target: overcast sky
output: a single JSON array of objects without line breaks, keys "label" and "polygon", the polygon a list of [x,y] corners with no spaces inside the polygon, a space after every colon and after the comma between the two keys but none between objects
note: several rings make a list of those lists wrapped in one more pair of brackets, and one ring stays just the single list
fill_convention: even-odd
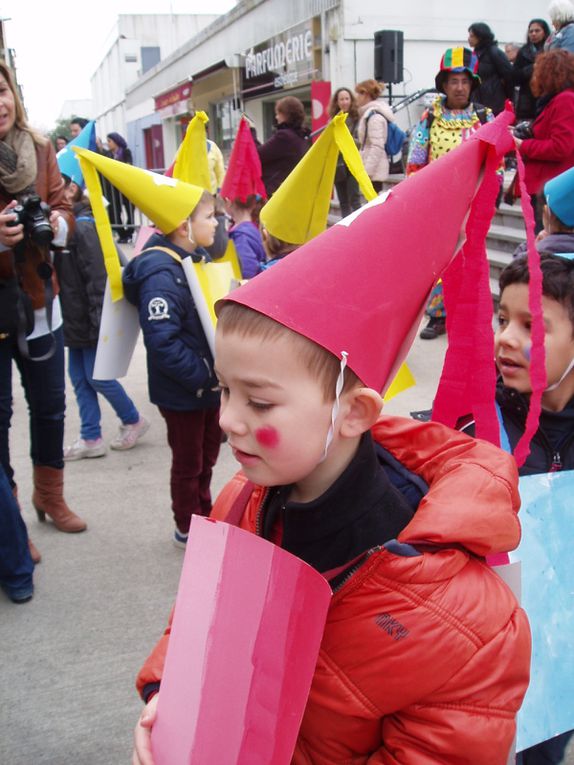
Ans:
[{"label": "overcast sky", "polygon": [[52,129],[65,100],[91,98],[90,78],[113,42],[111,33],[118,15],[124,13],[224,13],[235,5],[234,0],[212,0],[208,3],[201,0],[99,0],[95,2],[68,3],[27,1],[11,2],[0,1],[0,12],[5,20],[6,42],[16,53],[18,78],[22,86],[30,123],[40,129]]}]

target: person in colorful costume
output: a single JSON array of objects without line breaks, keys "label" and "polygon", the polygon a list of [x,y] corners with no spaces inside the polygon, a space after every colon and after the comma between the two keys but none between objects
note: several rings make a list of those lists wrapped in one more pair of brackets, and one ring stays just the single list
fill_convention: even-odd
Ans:
[{"label": "person in colorful costume", "polygon": [[[221,425],[243,470],[222,490],[211,517],[231,521],[299,556],[329,579],[333,594],[315,674],[292,760],[293,765],[403,765],[412,764],[505,765],[512,744],[516,714],[528,682],[530,652],[527,620],[509,589],[481,558],[492,551],[508,549],[518,543],[516,468],[508,454],[439,425],[380,416],[380,397],[402,356],[437,267],[442,273],[469,209],[458,188],[450,201],[409,229],[404,221],[443,176],[431,166],[422,174],[310,241],[219,303],[214,362],[222,390]],[[137,688],[148,703],[137,727],[133,765],[153,764],[150,738],[170,631],[169,627],[138,675]],[[476,185],[454,155],[441,164],[447,175],[459,170],[465,198],[473,201]],[[395,294],[401,281],[407,285],[398,321],[395,301],[382,300],[379,285],[385,278]],[[421,260],[415,243],[425,241],[432,249],[434,265]],[[369,242],[358,264],[351,241]],[[386,247],[381,250],[372,231],[387,231]],[[344,315],[327,309],[345,304]],[[472,154],[482,141],[468,147]]]},{"label": "person in colorful costume", "polygon": [[[446,50],[441,60],[440,69],[435,79],[436,88],[440,94],[429,108],[423,112],[421,119],[412,132],[407,161],[407,175],[411,175],[450,151],[464,141],[481,127],[483,123],[494,118],[491,110],[471,101],[471,94],[481,82],[477,74],[478,61],[476,57],[469,49],[460,47]],[[442,284],[437,284],[433,290],[427,308],[428,324],[420,333],[421,339],[433,339],[446,332],[446,314],[443,296]]]}]

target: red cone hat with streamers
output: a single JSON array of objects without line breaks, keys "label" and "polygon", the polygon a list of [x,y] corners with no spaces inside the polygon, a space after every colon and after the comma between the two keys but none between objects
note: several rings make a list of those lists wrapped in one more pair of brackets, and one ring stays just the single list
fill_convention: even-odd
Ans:
[{"label": "red cone hat with streamers", "polygon": [[261,164],[255,143],[247,120],[242,116],[233,146],[227,169],[220,193],[223,198],[232,200],[238,199],[245,203],[249,195],[258,195],[266,199],[267,194],[261,177],[262,173]]},{"label": "red cone hat with streamers", "polygon": [[[342,352],[348,352],[348,365],[366,385],[381,392],[385,390],[408,351],[431,289],[458,252],[465,239],[474,235],[466,226],[483,185],[490,189],[501,158],[513,145],[507,126],[513,121],[513,113],[503,112],[495,121],[486,125],[463,144],[399,185],[386,197],[379,197],[303,246],[226,298],[264,314],[322,346],[340,358]],[[474,242],[485,258],[484,233],[482,243]],[[489,214],[494,212],[494,197]]]}]

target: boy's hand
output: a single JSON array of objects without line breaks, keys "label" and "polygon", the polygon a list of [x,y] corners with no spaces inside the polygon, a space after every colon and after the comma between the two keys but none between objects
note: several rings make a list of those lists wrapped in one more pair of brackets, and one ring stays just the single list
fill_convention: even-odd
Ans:
[{"label": "boy's hand", "polygon": [[134,733],[134,750],[132,760],[132,765],[154,765],[154,762],[151,749],[151,729],[155,721],[159,694],[156,694],[148,703],[144,708],[136,726]]}]

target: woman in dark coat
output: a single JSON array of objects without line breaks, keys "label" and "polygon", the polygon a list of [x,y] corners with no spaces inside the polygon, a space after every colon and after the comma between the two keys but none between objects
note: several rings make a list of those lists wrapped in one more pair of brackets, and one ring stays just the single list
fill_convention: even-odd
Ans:
[{"label": "woman in dark coat", "polygon": [[492,31],[487,24],[479,22],[471,25],[468,30],[468,43],[472,47],[479,61],[478,74],[481,80],[481,84],[475,91],[473,97],[474,101],[490,108],[495,115],[503,111],[506,99],[512,98],[513,84],[513,71],[512,66],[505,53],[499,48]]},{"label": "woman in dark coat", "polygon": [[[112,197],[110,207],[108,211],[111,225],[116,227],[118,235],[118,243],[127,243],[131,242],[133,233],[133,206],[129,199],[112,187]],[[112,158],[128,164],[133,164],[132,154],[124,138],[118,132],[113,132],[107,135],[108,146],[112,154]],[[122,225],[122,207],[125,211],[125,225]]]},{"label": "woman in dark coat", "polygon": [[309,139],[310,131],[304,126],[305,114],[303,103],[295,97],[288,96],[279,100],[275,105],[275,116],[277,129],[270,139],[257,147],[262,167],[262,179],[269,198],[272,194],[281,184],[306,152],[310,145]]},{"label": "woman in dark coat", "polygon": [[517,120],[531,120],[536,116],[536,99],[529,88],[536,56],[543,51],[545,43],[550,34],[549,25],[542,19],[532,19],[528,25],[527,40],[526,44],[521,47],[517,55],[514,65],[514,84],[520,86],[516,106],[516,114]]}]

